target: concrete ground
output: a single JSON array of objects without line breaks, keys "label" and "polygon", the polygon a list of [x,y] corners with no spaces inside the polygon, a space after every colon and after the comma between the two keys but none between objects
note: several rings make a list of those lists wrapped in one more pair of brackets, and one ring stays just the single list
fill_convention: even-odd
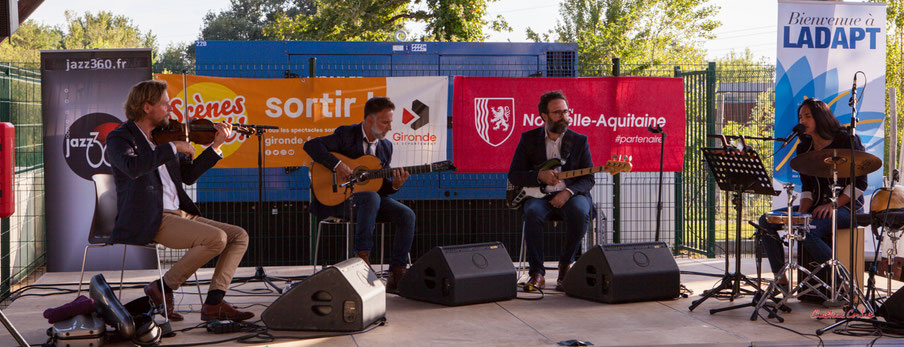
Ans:
[{"label": "concrete ground", "polygon": [[[745,308],[712,314],[708,310],[730,305],[730,301],[711,298],[693,311],[687,310],[693,301],[716,283],[719,278],[695,275],[681,275],[681,282],[694,292],[690,297],[673,300],[610,305],[573,298],[553,290],[556,271],[548,271],[546,297],[539,301],[519,300],[451,307],[409,300],[395,295],[387,295],[387,324],[357,335],[301,340],[279,339],[271,342],[259,341],[258,345],[399,346],[448,345],[522,346],[555,345],[561,341],[576,339],[597,345],[688,345],[773,346],[816,345],[820,342],[815,336],[805,336],[768,324],[761,319],[749,321],[753,308]],[[75,299],[75,293],[49,296],[28,296],[19,298],[2,311],[32,345],[47,341],[46,329],[50,326],[41,314],[46,308],[59,306]],[[791,300],[790,306],[793,311],[783,315],[785,322],[776,325],[810,335],[835,321],[810,318],[812,310],[828,311],[826,307]],[[238,292],[264,288],[260,282],[234,286],[227,295],[227,301],[256,313],[258,317],[269,304],[277,298],[276,294],[242,294]],[[173,329],[189,328],[200,323],[199,298],[194,286],[184,286],[176,295],[177,307],[186,317],[186,321],[173,323]],[[203,329],[197,329],[164,339],[164,345],[187,344],[218,340],[243,335],[239,333],[217,335],[208,333]],[[724,259],[678,259],[680,270],[720,274],[724,272]],[[875,336],[855,337],[829,332],[821,336],[827,345],[868,345]],[[78,280],[78,273],[47,273],[36,284],[74,283]],[[310,267],[266,268],[271,276],[293,276],[310,274]],[[156,278],[156,270],[126,271],[126,281],[148,282]],[[754,259],[743,259],[741,272],[755,277]],[[291,332],[273,331],[274,335],[299,337],[323,334],[321,332]],[[0,330],[0,346],[15,345],[15,340],[4,330]],[[126,302],[143,295],[141,289],[127,289],[122,301]],[[902,340],[885,337],[875,342],[879,345],[902,345]],[[119,275],[118,270],[103,273],[113,287]],[[198,274],[203,279],[209,279],[213,269],[202,269]],[[253,268],[241,268],[237,276],[253,275]],[[750,295],[734,300],[735,304],[751,302]],[[248,345],[235,341],[216,345]],[[884,288],[885,278],[877,278],[877,282]],[[519,292],[519,296],[529,297],[534,295]],[[895,291],[903,284],[894,282]],[[39,293],[48,291],[33,290],[28,293]]]}]

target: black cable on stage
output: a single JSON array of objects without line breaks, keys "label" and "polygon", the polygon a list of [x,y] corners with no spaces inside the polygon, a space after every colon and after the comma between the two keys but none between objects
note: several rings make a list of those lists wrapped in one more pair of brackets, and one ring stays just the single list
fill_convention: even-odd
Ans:
[{"label": "black cable on stage", "polygon": [[545,296],[545,294],[541,287],[536,287],[526,282],[517,283],[517,287],[522,289],[522,293],[530,293],[535,290],[540,294],[539,296],[531,297],[516,296],[515,299],[526,300],[532,300],[530,301],[542,300]]},{"label": "black cable on stage", "polygon": [[284,339],[296,341],[354,335],[368,332],[378,327],[386,324],[386,319],[383,318],[374,322],[363,330],[351,332],[322,334],[306,336],[286,336],[274,335],[270,333],[268,328],[254,323],[245,323],[248,329],[253,329],[250,333],[239,336],[219,340],[180,344],[164,344],[161,346],[194,346],[220,344],[234,341],[240,343],[259,344],[272,342],[279,339]]},{"label": "black cable on stage", "polygon": [[768,320],[768,318],[763,315],[758,309],[757,314],[763,321],[772,326],[786,330],[805,337],[816,337],[819,342],[817,346],[825,346],[824,342],[820,336],[815,334],[802,333],[793,329],[782,326],[775,324]]},{"label": "black cable on stage", "polygon": [[[11,292],[4,298],[0,299],[0,302],[7,300],[10,304],[19,298],[31,296],[43,297],[57,295],[62,295],[76,293],[77,289],[61,288],[69,286],[78,286],[80,283],[69,283],[32,284],[21,287]],[[278,296],[281,294],[268,294],[273,292],[271,291],[265,294],[252,291],[241,290],[236,288],[248,283],[248,281],[238,281],[234,280],[230,283],[238,283],[234,286],[229,288],[241,294],[257,296]],[[148,283],[144,282],[123,282],[122,289],[139,289],[144,287]],[[302,281],[308,279],[311,275],[302,275],[296,276],[284,277],[289,281]],[[188,281],[189,286],[193,285],[210,284],[210,279],[195,281]],[[27,294],[28,290],[54,290],[57,292]],[[186,291],[182,293],[188,294]]]}]

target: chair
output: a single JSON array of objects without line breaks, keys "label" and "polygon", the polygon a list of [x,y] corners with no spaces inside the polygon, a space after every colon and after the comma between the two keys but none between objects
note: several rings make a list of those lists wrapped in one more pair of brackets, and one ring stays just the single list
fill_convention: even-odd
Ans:
[{"label": "chair", "polygon": [[[322,234],[322,229],[323,225],[344,225],[346,233],[346,248],[345,253],[347,257],[350,253],[350,246],[352,239],[352,226],[354,222],[335,216],[330,216],[318,221],[316,216],[312,213],[312,221],[317,221],[317,231],[314,238],[315,242],[313,245],[313,257],[312,261],[313,265],[312,271],[312,275],[318,271],[316,270],[318,259],[320,238]],[[380,226],[380,271],[383,271],[385,222],[377,222]],[[315,197],[313,187],[309,185],[309,207],[314,201]],[[313,185],[313,180],[311,176],[311,171],[309,168],[308,173],[308,179]],[[313,161],[308,168],[314,167]],[[353,208],[350,213],[354,214]]]},{"label": "chair", "polygon": [[[598,216],[596,204],[591,205],[590,218],[590,230],[591,230],[589,246],[585,243],[583,250],[585,252],[591,247],[598,244],[597,231],[597,220]],[[526,242],[525,223],[523,220],[522,225],[522,234],[519,258],[519,263],[517,277],[519,281],[522,277],[523,271],[525,271],[526,247]],[[563,217],[558,214],[551,214],[548,217],[547,222],[553,222],[554,229],[558,223],[563,221]],[[587,237],[585,232],[584,239],[585,241]]]},{"label": "chair", "polygon": [[[344,225],[346,233],[346,246],[345,253],[347,257],[350,253],[350,246],[352,238],[352,226],[354,222],[334,216],[331,216],[317,222],[317,231],[315,237],[315,242],[313,246],[313,270],[312,274],[317,272],[316,267],[318,263],[318,258],[320,238],[322,234],[322,229],[323,225]],[[380,225],[380,271],[383,272],[384,248],[385,222],[377,222],[376,224]],[[312,218],[316,218],[312,213]]]},{"label": "chair", "polygon": [[[89,244],[84,251],[77,297],[80,293],[84,277],[88,248],[100,248],[117,245],[111,241],[113,228],[117,214],[117,196],[113,176],[109,174],[96,174],[91,177],[95,184],[96,198],[96,206],[88,238]],[[120,300],[122,295],[126,251],[128,246],[154,249],[157,261],[157,265],[161,286],[161,293],[164,292],[162,276],[162,266],[160,258],[160,251],[165,250],[165,246],[155,243],[144,245],[131,245],[123,244],[123,257],[121,271],[119,293]],[[200,289],[200,282],[195,271],[195,281],[198,285],[198,293],[200,302],[204,302]],[[164,316],[168,319],[165,300],[164,301]]]}]

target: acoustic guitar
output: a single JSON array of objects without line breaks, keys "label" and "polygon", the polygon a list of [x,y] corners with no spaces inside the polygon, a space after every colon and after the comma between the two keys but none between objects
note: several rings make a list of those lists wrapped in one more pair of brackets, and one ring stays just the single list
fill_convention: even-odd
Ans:
[{"label": "acoustic guitar", "polygon": [[[607,161],[606,165],[587,168],[564,171],[557,174],[559,180],[593,174],[599,172],[606,172],[614,175],[623,172],[629,172],[632,168],[631,157],[627,156],[626,160],[622,160],[621,156],[614,157],[615,159]],[[538,187],[525,187],[513,185],[508,181],[506,192],[506,206],[513,209],[519,208],[524,201],[529,198],[543,198],[558,192],[546,192],[545,185]],[[548,160],[539,166],[537,170],[551,170],[563,165],[562,161],[556,157]]]},{"label": "acoustic guitar", "polygon": [[[348,166],[352,171],[348,182],[338,181],[336,174],[333,170],[316,162],[312,162],[311,171],[312,189],[315,196],[320,203],[329,206],[335,206],[341,204],[351,196],[352,192],[350,185],[354,184],[354,192],[372,191],[376,192],[381,188],[384,178],[392,177],[392,171],[400,168],[383,168],[378,158],[371,155],[364,155],[356,159],[352,159],[338,153],[330,152]],[[421,174],[433,172],[452,171],[456,169],[451,161],[447,160],[424,165],[403,167],[409,174]]]}]

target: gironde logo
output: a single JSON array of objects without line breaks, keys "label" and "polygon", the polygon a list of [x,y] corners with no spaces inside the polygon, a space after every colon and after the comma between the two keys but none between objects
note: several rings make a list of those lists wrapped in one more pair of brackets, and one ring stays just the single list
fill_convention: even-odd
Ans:
[{"label": "gironde logo", "polygon": [[429,106],[418,100],[413,100],[410,112],[408,108],[403,108],[403,113],[402,120],[403,124],[409,124],[412,130],[417,130],[429,123]]}]

